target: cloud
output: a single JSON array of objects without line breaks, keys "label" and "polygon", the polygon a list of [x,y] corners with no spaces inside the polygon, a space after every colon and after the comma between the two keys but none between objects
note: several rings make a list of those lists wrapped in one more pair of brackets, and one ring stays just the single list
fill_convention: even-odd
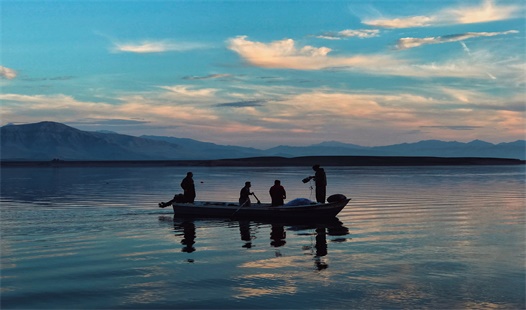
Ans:
[{"label": "cloud", "polygon": [[375,20],[363,21],[364,24],[377,27],[388,28],[404,28],[421,27],[425,27],[429,26],[433,23],[434,19],[433,17],[421,16],[414,16],[412,17],[401,18],[387,19],[381,19]]},{"label": "cloud", "polygon": [[480,5],[474,6],[462,6],[447,8],[429,16],[423,15],[398,18],[373,19],[369,20],[363,20],[362,23],[371,26],[386,28],[401,28],[426,27],[435,25],[464,24],[491,22],[515,18],[520,16],[522,10],[519,5],[496,5],[493,0],[485,0]]},{"label": "cloud", "polygon": [[246,36],[239,36],[228,40],[228,48],[237,53],[246,61],[252,65],[265,68],[275,68],[305,70],[318,70],[336,67],[359,67],[363,68],[373,66],[382,66],[393,62],[394,60],[387,56],[367,55],[360,55],[345,57],[329,56],[331,49],[327,47],[315,47],[307,45],[302,47],[296,47],[294,39],[286,39],[272,42],[267,44],[248,40]]},{"label": "cloud", "polygon": [[[388,140],[398,141],[399,136],[411,132],[419,133],[414,139],[426,139],[440,137],[441,139],[472,140],[483,136],[495,138],[508,130],[514,138],[523,135],[523,126],[519,125],[524,118],[523,112],[508,111],[506,107],[510,98],[503,99],[476,92],[471,93],[476,104],[457,104],[439,92],[427,97],[409,93],[371,94],[361,93],[339,93],[334,91],[321,89],[290,96],[284,100],[261,107],[251,121],[265,128],[273,128],[278,132],[287,132],[287,137],[295,137],[296,141],[302,141],[306,136],[310,136],[310,141],[318,139],[322,141],[328,137],[345,137],[339,140],[352,138],[354,143],[368,145],[369,141],[384,141],[384,143],[392,143]],[[496,109],[495,100],[499,101],[500,109]],[[421,132],[417,128],[427,128],[427,132]],[[485,105],[493,106],[487,109]],[[461,131],[461,135],[454,133]]]},{"label": "cloud", "polygon": [[102,126],[114,125],[117,123],[136,126],[136,130],[145,129],[138,120],[144,125],[149,124],[156,125],[160,124],[188,126],[194,129],[198,126],[212,126],[211,122],[219,118],[208,104],[204,104],[205,100],[197,95],[198,91],[190,92],[192,96],[173,96],[173,92],[160,91],[141,94],[134,94],[117,98],[116,104],[101,102],[80,101],[71,96],[61,95],[36,95],[0,94],[1,105],[0,112],[4,120],[9,121],[37,122],[44,120],[53,120],[66,123],[81,123],[88,118],[91,123],[97,122]]},{"label": "cloud", "polygon": [[139,125],[146,124],[150,123],[150,121],[146,121],[130,119],[104,119],[86,118],[88,119],[84,119],[76,121],[68,122],[68,124],[75,125],[103,125],[118,126]]},{"label": "cloud", "polygon": [[211,75],[201,76],[187,76],[183,77],[183,79],[188,80],[203,80],[214,79],[218,79],[229,78],[233,76],[230,74],[209,74]]},{"label": "cloud", "polygon": [[[399,39],[395,47],[400,50],[413,48],[418,47],[424,45],[433,44],[437,44],[453,42],[462,41],[468,39],[479,37],[490,37],[500,35],[505,35],[509,34],[518,33],[515,29],[503,32],[469,32],[461,34],[443,36],[420,38],[414,38],[408,37]],[[465,43],[463,46],[465,51],[469,52]]]},{"label": "cloud", "polygon": [[165,94],[172,96],[184,97],[203,98],[209,98],[213,96],[217,91],[217,89],[210,88],[194,89],[194,87],[185,85],[177,85],[173,86],[162,86],[158,87],[169,91],[170,92]]},{"label": "cloud", "polygon": [[[399,76],[428,78],[439,77],[471,78],[482,79],[513,79],[512,83],[519,83],[524,75],[524,64],[520,58],[510,58],[508,63],[503,63],[502,55],[496,56],[492,50],[477,52],[477,57],[463,58],[453,58],[440,62],[423,62],[417,63],[414,59],[410,61],[402,58],[396,58],[390,55],[380,55],[330,56],[331,49],[326,47],[296,46],[295,41],[291,39],[287,39],[268,43],[257,42],[248,40],[246,36],[239,36],[229,40],[229,48],[235,52],[250,65],[265,68],[304,70],[318,70],[341,69],[379,76]],[[439,37],[441,41],[434,38],[423,39],[423,41],[414,40],[414,42],[407,41],[405,48],[415,47],[426,43],[432,44],[448,42],[478,36],[496,35],[498,33],[472,33],[469,34]],[[513,30],[503,33],[513,33]]]},{"label": "cloud", "polygon": [[244,101],[232,102],[226,103],[216,104],[217,107],[232,107],[236,108],[251,107],[256,107],[261,106],[268,101],[264,100],[246,100],[248,101]]},{"label": "cloud", "polygon": [[0,77],[7,79],[12,79],[16,78],[17,74],[18,73],[14,70],[3,66],[0,66]]},{"label": "cloud", "polygon": [[[522,93],[514,97],[493,96],[473,90],[445,88],[427,89],[428,95],[424,96],[409,92],[371,93],[346,93],[339,90],[327,88],[312,89],[258,86],[260,90],[253,88],[250,93],[209,89],[175,85],[155,89],[149,92],[135,93],[113,98],[112,103],[82,101],[66,95],[36,95],[0,94],[0,113],[6,122],[35,122],[43,120],[52,120],[69,124],[76,123],[92,130],[113,129],[117,126],[129,134],[148,134],[181,136],[207,141],[212,137],[216,143],[250,144],[259,141],[271,146],[283,143],[296,144],[329,138],[346,141],[351,136],[355,143],[367,145],[373,140],[377,143],[391,143],[407,132],[418,132],[417,128],[427,128],[426,133],[418,133],[418,138],[476,139],[484,136],[488,139],[517,139],[524,135],[524,113]],[[454,135],[454,131],[461,131],[462,135]],[[227,107],[236,108],[235,113]],[[225,102],[218,105],[212,102]]]},{"label": "cloud", "polygon": [[459,24],[464,24],[488,22],[505,20],[517,17],[521,11],[520,5],[496,5],[493,0],[484,0],[480,6],[469,6],[447,9],[442,12],[445,16],[449,16],[455,22]]},{"label": "cloud", "polygon": [[65,81],[70,80],[76,78],[73,76],[58,76],[54,77],[49,77],[35,78],[29,77],[23,78],[20,80],[31,82],[51,81]]},{"label": "cloud", "polygon": [[128,42],[124,43],[118,42],[114,42],[111,50],[116,53],[121,52],[139,53],[140,54],[151,53],[178,52],[185,51],[207,47],[203,44],[198,43],[178,42],[168,40],[162,40],[154,41],[144,40],[146,41],[134,42]]},{"label": "cloud", "polygon": [[480,128],[484,128],[481,126],[474,126],[456,125],[450,125],[448,126],[420,126],[420,128],[427,129],[431,128],[432,129],[445,129],[462,131],[467,130],[475,130]]},{"label": "cloud", "polygon": [[471,55],[471,51],[470,50],[465,43],[461,41],[460,43],[464,51],[469,55]]},{"label": "cloud", "polygon": [[344,30],[337,32],[327,32],[320,35],[317,35],[316,38],[332,40],[337,40],[344,39],[352,37],[365,38],[377,37],[379,35],[380,31],[381,30],[375,29],[359,29],[355,30],[347,29],[348,30]]}]

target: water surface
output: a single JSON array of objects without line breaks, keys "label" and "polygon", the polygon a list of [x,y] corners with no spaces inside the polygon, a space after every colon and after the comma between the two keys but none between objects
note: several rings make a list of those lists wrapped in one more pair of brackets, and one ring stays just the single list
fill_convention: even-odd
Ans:
[{"label": "water surface", "polygon": [[288,200],[300,197],[314,199],[314,192],[300,180],[313,172],[309,168],[285,167],[269,171],[265,168],[3,168],[1,172],[1,309],[36,309],[225,308],[315,308],[319,309],[378,308],[436,309],[440,308],[525,309],[525,166],[481,166],[446,167],[326,167],[328,178],[328,194],[341,193],[353,198],[350,204],[331,223],[294,223],[174,218],[170,209],[158,209],[157,202],[168,200],[180,190],[179,183],[189,169],[194,172],[198,200],[236,200],[245,181],[251,181],[253,190],[261,201],[269,201],[268,188],[279,178],[287,191]]}]

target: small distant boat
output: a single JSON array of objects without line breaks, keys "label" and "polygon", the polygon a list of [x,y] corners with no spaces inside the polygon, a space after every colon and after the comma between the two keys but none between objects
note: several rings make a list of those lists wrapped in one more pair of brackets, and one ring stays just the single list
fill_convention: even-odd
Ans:
[{"label": "small distant boat", "polygon": [[327,203],[319,203],[311,202],[295,205],[272,206],[268,203],[254,203],[249,207],[241,206],[237,203],[233,202],[225,202],[197,201],[193,203],[180,203],[176,202],[172,203],[175,216],[208,217],[235,218],[244,218],[257,219],[262,218],[269,219],[324,219],[333,218],[348,204],[351,199],[339,194],[330,196]]}]

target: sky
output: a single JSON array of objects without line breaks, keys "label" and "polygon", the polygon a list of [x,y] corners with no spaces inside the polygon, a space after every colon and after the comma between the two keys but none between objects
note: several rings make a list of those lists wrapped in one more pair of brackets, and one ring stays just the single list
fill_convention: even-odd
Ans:
[{"label": "sky", "polygon": [[379,146],[433,139],[466,142],[478,139],[494,143],[526,139],[525,117],[526,95],[526,2],[489,0],[323,1],[57,1],[25,1],[1,0],[0,5],[0,101],[0,125],[56,121],[87,131],[106,130],[135,136],[150,135],[188,138],[221,144],[268,148],[279,145],[309,145],[329,140],[368,146]]}]

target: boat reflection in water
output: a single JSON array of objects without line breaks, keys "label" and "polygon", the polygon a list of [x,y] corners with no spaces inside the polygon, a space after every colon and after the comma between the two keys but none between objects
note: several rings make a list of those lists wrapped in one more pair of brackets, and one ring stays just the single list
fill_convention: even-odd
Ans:
[{"label": "boat reflection in water", "polygon": [[[307,246],[302,246],[301,250],[309,252],[313,256],[316,270],[322,270],[329,267],[325,258],[328,254],[328,249],[327,236],[338,237],[330,242],[343,242],[350,238],[345,237],[349,234],[349,229],[344,226],[342,222],[335,218],[318,222],[308,221],[304,220],[300,221],[274,221],[226,220],[217,220],[189,218],[174,218],[162,216],[159,219],[164,222],[169,222],[173,223],[173,227],[176,237],[180,238],[180,242],[183,246],[181,252],[191,253],[199,250],[199,246],[195,247],[196,243],[196,226],[232,227],[237,225],[239,228],[240,238],[243,243],[240,247],[248,249],[255,247],[254,240],[258,238],[258,235],[270,228],[270,239],[268,244],[274,249],[276,258],[282,256],[280,248],[287,244],[287,231],[293,233],[293,238],[305,236],[309,236],[311,244]],[[194,262],[190,258],[188,262]]]}]

